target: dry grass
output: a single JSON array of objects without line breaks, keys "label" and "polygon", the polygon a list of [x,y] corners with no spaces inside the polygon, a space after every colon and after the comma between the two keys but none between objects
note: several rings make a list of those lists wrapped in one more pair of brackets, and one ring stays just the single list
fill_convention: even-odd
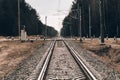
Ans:
[{"label": "dry grass", "polygon": [[4,39],[5,37],[4,36],[0,36],[0,39]]},{"label": "dry grass", "polygon": [[118,40],[116,44],[116,39],[115,41],[114,39],[105,40],[105,44],[107,45],[100,45],[100,40],[99,39],[96,39],[92,40],[86,40],[82,42],[84,43],[81,43],[81,47],[82,47],[95,53],[95,54],[92,55],[95,56],[99,57],[100,61],[101,60],[112,67],[114,69],[120,73],[120,40]]},{"label": "dry grass", "polygon": [[3,78],[5,74],[6,75],[12,72],[20,62],[23,62],[21,61],[25,59],[34,53],[31,53],[36,49],[38,45],[43,44],[43,42],[41,41],[37,41],[33,43],[27,42],[22,43],[18,41],[7,41],[5,42],[0,42],[0,79],[2,76]]}]

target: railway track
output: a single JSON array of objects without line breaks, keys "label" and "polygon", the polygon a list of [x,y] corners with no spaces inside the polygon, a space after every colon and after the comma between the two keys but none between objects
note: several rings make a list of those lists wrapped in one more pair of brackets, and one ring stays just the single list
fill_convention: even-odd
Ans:
[{"label": "railway track", "polygon": [[81,59],[78,54],[73,48],[69,46],[67,42],[63,40],[56,40],[52,42],[49,49],[48,53],[45,59],[44,63],[37,79],[38,80],[97,80],[96,78],[91,72],[85,65]]}]

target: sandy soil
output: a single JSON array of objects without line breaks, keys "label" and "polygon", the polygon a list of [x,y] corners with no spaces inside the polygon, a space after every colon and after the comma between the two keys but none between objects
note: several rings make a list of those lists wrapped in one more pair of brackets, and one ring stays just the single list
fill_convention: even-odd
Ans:
[{"label": "sandy soil", "polygon": [[[82,47],[95,53],[96,54],[92,54],[92,55],[100,58],[100,60],[101,60],[106,63],[106,64],[110,66],[115,70],[120,73],[120,40],[117,41],[117,44],[116,41],[117,40],[111,39],[106,40],[105,38],[105,45],[100,45],[100,40],[99,39],[96,39],[92,40],[86,40],[82,42],[84,43],[81,43],[81,47]],[[77,42],[79,42],[78,40]]]},{"label": "sandy soil", "polygon": [[5,76],[6,75],[7,75],[13,71],[17,66],[18,64],[22,62],[22,60],[26,59],[28,57],[34,53],[32,53],[38,46],[39,45],[44,43],[41,41],[36,41],[32,43],[30,42],[26,42],[22,43],[19,41],[3,41],[5,42],[0,42],[0,78]]}]

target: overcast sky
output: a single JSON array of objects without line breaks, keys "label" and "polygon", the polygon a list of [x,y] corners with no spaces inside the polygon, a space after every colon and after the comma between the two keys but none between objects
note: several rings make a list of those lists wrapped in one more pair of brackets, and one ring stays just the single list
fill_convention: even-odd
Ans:
[{"label": "overcast sky", "polygon": [[25,1],[31,5],[31,6],[37,10],[37,12],[39,15],[42,22],[45,23],[45,16],[47,16],[47,25],[52,26],[57,30],[60,31],[60,30],[62,26],[62,21],[64,18],[68,13],[71,7],[72,1],[74,0],[27,0]]}]

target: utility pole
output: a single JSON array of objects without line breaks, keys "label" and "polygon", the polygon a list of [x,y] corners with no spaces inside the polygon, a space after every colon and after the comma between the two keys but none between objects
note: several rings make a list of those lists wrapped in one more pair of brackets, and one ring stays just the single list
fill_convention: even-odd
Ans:
[{"label": "utility pole", "polygon": [[47,38],[47,16],[45,16],[45,38]]},{"label": "utility pole", "polygon": [[38,37],[39,33],[38,24],[38,20],[36,26],[36,34]]},{"label": "utility pole", "polygon": [[83,23],[81,23],[82,21],[81,17],[82,19],[81,12],[82,11],[80,6],[80,40],[82,43],[82,28],[81,24]]},{"label": "utility pole", "polygon": [[78,10],[79,20],[80,32],[80,42],[82,42],[82,33],[81,20],[81,8],[78,3]]},{"label": "utility pole", "polygon": [[91,38],[91,8],[89,3],[89,38]]},{"label": "utility pole", "polygon": [[119,28],[117,24],[117,38],[119,34]]},{"label": "utility pole", "polygon": [[119,36],[119,17],[118,19],[119,13],[118,14],[119,9],[119,6],[117,2],[117,9],[116,16],[117,22],[116,35],[116,44],[118,42],[117,39]]},{"label": "utility pole", "polygon": [[18,33],[19,39],[21,35],[20,34],[20,0],[18,0]]},{"label": "utility pole", "polygon": [[72,26],[70,24],[70,33],[72,39],[72,27],[71,29]]},{"label": "utility pole", "polygon": [[103,16],[104,18],[103,14],[104,4],[104,0],[99,0],[99,5],[100,17],[100,30],[101,42],[101,43],[99,44],[104,45],[104,20]]},{"label": "utility pole", "polygon": [[119,29],[117,24],[116,33],[116,42],[117,44],[117,40],[119,33]]},{"label": "utility pole", "polygon": [[73,36],[72,31],[72,25],[71,21],[72,23],[71,19],[72,20],[70,16],[70,34],[72,39],[72,34]]}]

